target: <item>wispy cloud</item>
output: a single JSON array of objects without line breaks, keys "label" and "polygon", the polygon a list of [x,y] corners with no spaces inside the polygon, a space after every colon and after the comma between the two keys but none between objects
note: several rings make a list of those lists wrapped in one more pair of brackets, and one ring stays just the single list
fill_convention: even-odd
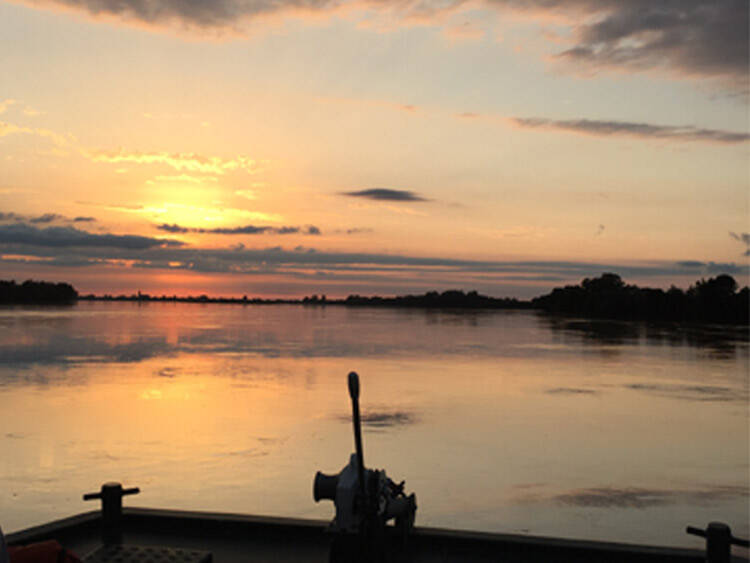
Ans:
[{"label": "wispy cloud", "polygon": [[42,114],[44,112],[41,112],[30,106],[26,106],[23,111],[23,114],[27,116],[28,117],[34,117]]},{"label": "wispy cloud", "polygon": [[156,228],[165,232],[186,234],[187,233],[228,235],[278,234],[282,235],[291,234],[320,235],[321,231],[317,226],[309,225],[304,227],[290,226],[286,226],[278,227],[249,225],[234,227],[199,228],[186,227],[176,224],[168,224],[164,223],[157,226]]},{"label": "wispy cloud", "polygon": [[428,200],[412,191],[383,188],[374,188],[370,189],[365,189],[357,191],[342,192],[342,195],[381,201],[396,201],[419,202],[428,201]]},{"label": "wispy cloud", "polygon": [[32,216],[20,214],[13,212],[0,212],[0,222],[6,222],[10,221],[17,222],[24,222],[36,225],[42,224],[59,223],[65,223],[69,224],[73,223],[92,222],[96,221],[95,217],[83,216],[76,217],[72,219],[57,213],[46,213],[36,216]]},{"label": "wispy cloud", "polygon": [[5,100],[0,100],[0,114],[4,113],[9,107],[17,103],[17,101],[13,99],[3,99]]},{"label": "wispy cloud", "polygon": [[221,175],[234,170],[244,170],[250,173],[258,172],[258,163],[254,160],[245,156],[239,156],[229,159],[213,156],[204,156],[192,153],[145,152],[121,150],[116,152],[98,151],[86,151],[86,155],[94,162],[147,164],[160,164],[168,166],[180,171],[196,172],[206,174]]},{"label": "wispy cloud", "polygon": [[733,144],[746,142],[750,139],[750,135],[746,132],[738,132],[699,128],[692,126],[669,126],[644,123],[614,121],[610,120],[591,120],[587,119],[561,120],[542,118],[522,118],[516,117],[510,119],[511,125],[531,129],[550,129],[602,137],[617,136],[626,136],[644,139],[654,139],[687,142],[705,142],[727,144]]},{"label": "wispy cloud", "polygon": [[184,244],[179,241],[168,239],[160,239],[135,235],[94,234],[71,227],[52,227],[40,228],[27,224],[18,224],[0,225],[0,245],[16,244],[50,248],[79,247],[99,247],[116,248],[130,250],[141,250],[159,247],[176,247]]},{"label": "wispy cloud", "polygon": [[[44,229],[23,223],[0,224],[0,254],[41,258],[60,260],[59,248],[66,248],[65,258],[67,265],[80,265],[95,262],[104,262],[125,267],[176,269],[204,272],[221,272],[247,275],[276,273],[283,276],[314,279],[320,281],[356,281],[391,280],[396,273],[415,282],[426,279],[460,280],[464,283],[495,283],[522,279],[529,282],[576,281],[610,271],[619,272],[624,278],[678,277],[723,274],[750,277],[750,269],[747,265],[695,261],[675,262],[652,262],[640,264],[623,264],[563,261],[488,261],[390,254],[317,251],[313,249],[250,248],[239,245],[224,249],[191,247],[176,240],[130,235],[93,234],[70,227],[49,227]],[[182,226],[169,226],[168,232],[181,232]]]},{"label": "wispy cloud", "polygon": [[13,134],[30,134],[46,138],[52,141],[57,146],[63,148],[71,148],[73,144],[73,140],[70,138],[56,132],[47,129],[39,128],[32,128],[20,126],[6,122],[0,122],[0,137],[7,136]]},{"label": "wispy cloud", "polygon": [[208,182],[211,183],[218,183],[218,178],[211,176],[193,176],[186,174],[181,174],[179,175],[159,175],[152,179],[147,181],[147,184],[172,183],[178,183],[201,184]]},{"label": "wispy cloud", "polygon": [[457,25],[450,17],[477,7],[517,12],[545,26],[551,15],[568,28],[563,38],[568,44],[555,57],[591,72],[611,68],[629,71],[657,70],[686,76],[719,78],[747,92],[748,60],[748,4],[747,0],[619,0],[481,0],[478,4],[457,0],[430,2],[414,0],[222,0],[215,2],[198,2],[190,0],[163,2],[136,0],[48,0],[40,6],[85,11],[96,17],[102,16],[149,27],[178,27],[200,33],[223,31],[234,33],[249,29],[247,23],[260,18],[279,17],[332,17],[344,11],[362,14],[364,20],[381,15],[390,21],[403,25],[436,25],[455,36],[476,37],[481,31],[471,26]]},{"label": "wispy cloud", "polygon": [[744,233],[746,232],[741,233],[729,232],[729,234],[733,239],[742,243],[745,245],[745,249],[744,256],[750,256],[750,233]]},{"label": "wispy cloud", "polygon": [[46,213],[40,216],[30,218],[29,222],[33,224],[46,224],[54,222],[54,221],[64,219],[64,217],[58,214],[54,213]]},{"label": "wispy cloud", "polygon": [[560,53],[558,57],[591,68],[615,68],[628,70],[665,69],[688,76],[721,77],[746,91],[747,87],[749,42],[748,37],[749,3],[745,0],[664,0],[657,2],[646,0],[630,0],[626,2],[614,0],[535,0],[529,3],[549,9],[576,11],[598,17],[585,19],[574,31],[574,45]]}]

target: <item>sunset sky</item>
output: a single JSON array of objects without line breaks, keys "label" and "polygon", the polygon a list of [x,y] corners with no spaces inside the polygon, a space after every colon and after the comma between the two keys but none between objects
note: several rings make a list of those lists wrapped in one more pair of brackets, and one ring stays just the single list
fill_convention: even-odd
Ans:
[{"label": "sunset sky", "polygon": [[682,285],[724,272],[748,284],[750,251],[749,163],[748,0],[165,0],[33,0],[0,3],[0,279],[69,281],[81,292],[281,296],[415,293],[456,288],[498,296],[530,297],[608,270],[620,273],[627,282],[651,286]]}]

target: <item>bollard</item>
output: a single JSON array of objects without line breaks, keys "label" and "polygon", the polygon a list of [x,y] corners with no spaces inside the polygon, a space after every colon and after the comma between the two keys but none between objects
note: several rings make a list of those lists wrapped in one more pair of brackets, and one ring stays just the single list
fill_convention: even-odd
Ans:
[{"label": "bollard", "polygon": [[706,538],[706,563],[730,563],[731,559],[731,546],[732,544],[744,547],[748,547],[748,540],[740,539],[732,536],[731,530],[729,526],[721,522],[710,522],[705,530],[689,526],[687,527],[686,533]]},{"label": "bollard", "polygon": [[122,543],[122,497],[125,495],[137,494],[141,491],[137,488],[123,489],[122,484],[115,482],[109,482],[102,485],[100,492],[83,494],[83,501],[101,499],[102,514],[101,533],[102,541],[105,545],[118,544]]}]

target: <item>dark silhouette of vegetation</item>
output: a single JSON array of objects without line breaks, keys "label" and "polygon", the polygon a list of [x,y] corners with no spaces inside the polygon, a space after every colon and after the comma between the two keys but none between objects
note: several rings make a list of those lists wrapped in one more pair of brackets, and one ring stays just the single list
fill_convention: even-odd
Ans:
[{"label": "dark silhouette of vegetation", "polygon": [[668,290],[645,288],[625,284],[618,274],[606,273],[597,278],[585,278],[580,285],[554,289],[551,293],[531,300],[533,307],[549,312],[586,317],[631,320],[655,320],[747,324],[750,313],[750,289],[746,286],[739,292],[737,283],[731,276],[724,274],[708,280],[700,280],[685,292],[673,286]]},{"label": "dark silhouette of vegetation", "polygon": [[65,283],[56,283],[28,280],[19,285],[14,280],[10,281],[4,281],[0,280],[0,304],[72,304],[77,300],[78,294],[76,290],[69,284]]},{"label": "dark silhouette of vegetation", "polygon": [[70,284],[26,281],[19,286],[12,281],[0,281],[0,303],[71,303],[77,300],[156,302],[178,302],[214,304],[274,305],[283,304],[315,306],[382,307],[440,309],[535,309],[550,313],[589,318],[625,320],[655,320],[681,322],[748,324],[750,313],[750,290],[747,286],[740,290],[735,279],[726,274],[697,282],[686,291],[673,286],[668,290],[644,288],[626,284],[618,274],[604,273],[600,277],[584,279],[579,285],[556,288],[550,293],[527,301],[510,298],[497,298],[481,295],[476,291],[465,292],[458,290],[392,297],[350,295],[344,299],[331,299],[323,295],[314,295],[301,299],[274,299],[218,297],[198,296],[152,296],[141,292],[131,295],[79,295]]},{"label": "dark silhouette of vegetation", "polygon": [[420,295],[409,295],[390,298],[380,297],[364,297],[357,295],[351,295],[344,300],[343,304],[350,306],[385,306],[392,307],[437,308],[486,309],[527,309],[531,307],[531,303],[513,298],[496,298],[480,295],[475,291],[465,292],[457,290],[449,290],[441,293],[433,291]]}]

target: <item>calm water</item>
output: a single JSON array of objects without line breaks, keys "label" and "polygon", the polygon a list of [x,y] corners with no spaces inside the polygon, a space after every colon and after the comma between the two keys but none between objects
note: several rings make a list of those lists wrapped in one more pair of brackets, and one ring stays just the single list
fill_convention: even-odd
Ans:
[{"label": "calm water", "polygon": [[701,541],[684,534],[685,524],[703,525],[715,519],[727,521],[738,535],[749,536],[748,332],[720,327],[687,330],[637,324],[552,321],[528,312],[435,312],[327,307],[108,303],[84,303],[65,309],[4,308],[0,314],[0,524],[7,531],[94,508],[80,499],[108,479],[143,489],[125,502],[134,505],[321,518],[333,517],[332,503],[314,504],[311,488],[315,471],[336,472],[346,463],[353,446],[345,374],[355,369],[361,376],[366,461],[417,493],[419,525],[700,547]]}]

